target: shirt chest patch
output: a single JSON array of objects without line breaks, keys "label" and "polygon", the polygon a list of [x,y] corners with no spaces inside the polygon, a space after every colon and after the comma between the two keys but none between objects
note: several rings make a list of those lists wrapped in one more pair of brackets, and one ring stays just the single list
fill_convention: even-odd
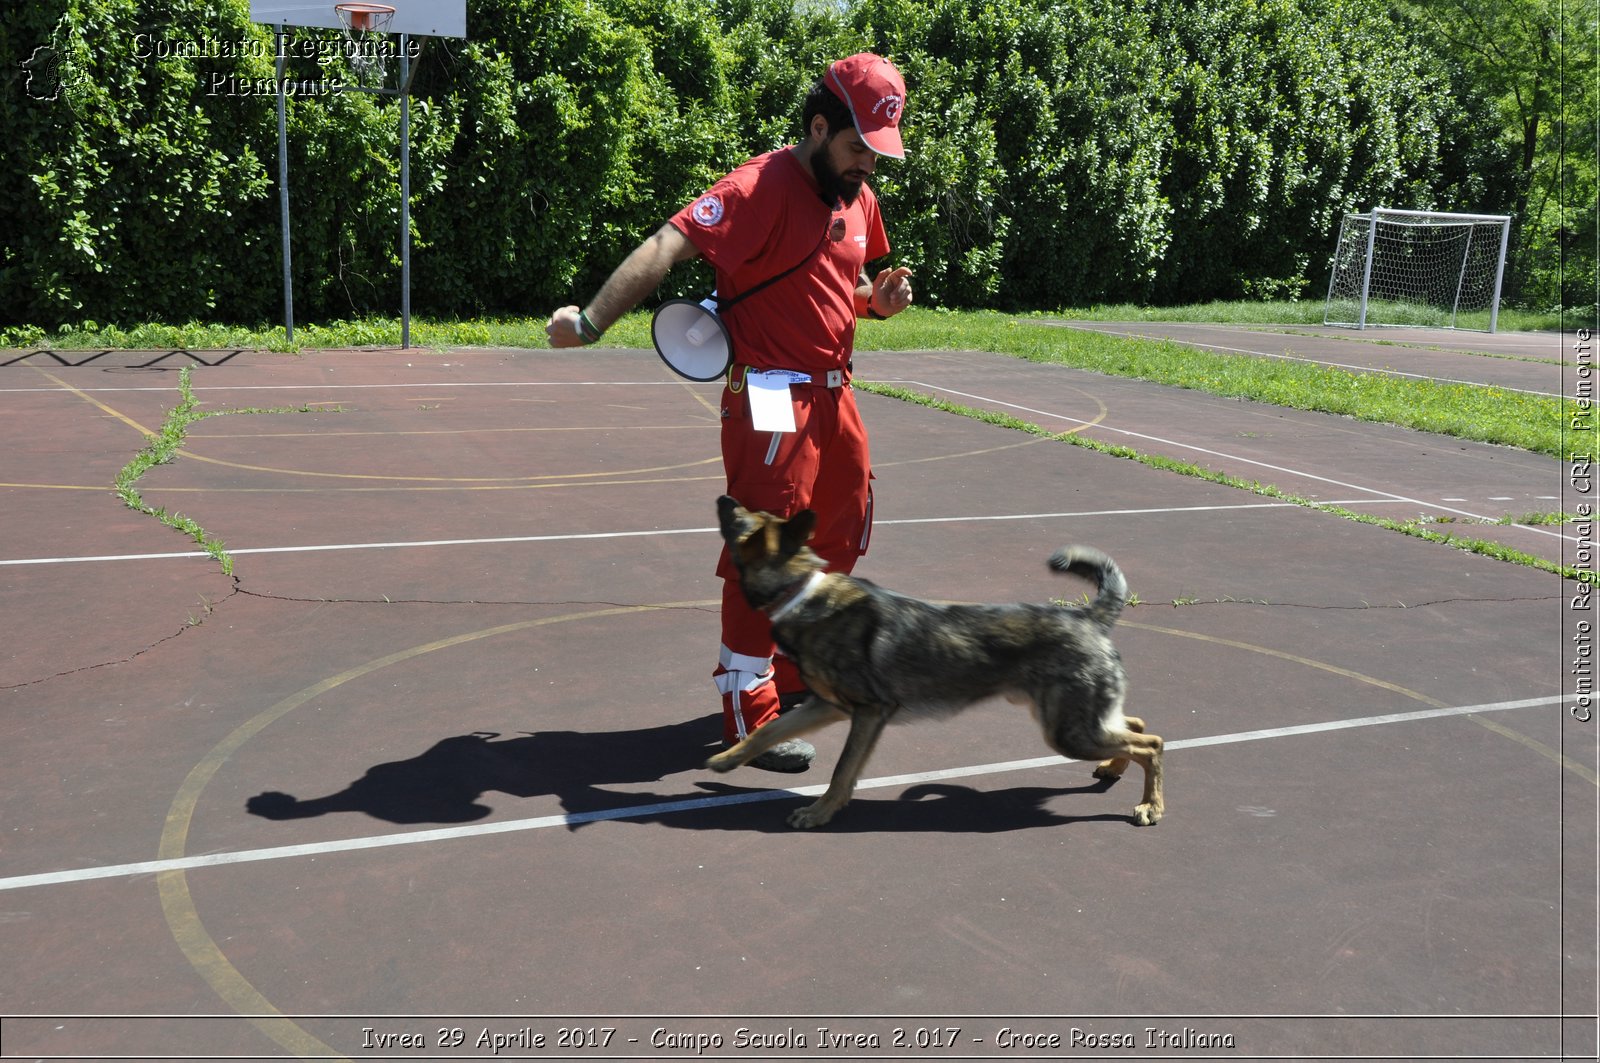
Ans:
[{"label": "shirt chest patch", "polygon": [[867,242],[867,236],[864,230],[854,233],[850,232],[851,226],[845,215],[834,215],[828,234],[829,241],[836,244],[853,244],[856,249],[864,249]]}]

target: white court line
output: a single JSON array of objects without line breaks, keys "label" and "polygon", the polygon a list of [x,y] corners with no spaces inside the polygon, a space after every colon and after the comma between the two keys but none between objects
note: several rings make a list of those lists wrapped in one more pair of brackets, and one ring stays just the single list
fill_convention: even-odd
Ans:
[{"label": "white court line", "polygon": [[[1418,505],[1429,509],[1442,508],[1415,498],[1310,473],[1170,439],[1118,428],[1103,422],[1093,423],[1080,418],[1024,406],[991,397],[965,392],[920,381],[903,379],[878,381],[885,384],[909,385],[1071,423],[1095,428],[1129,437],[1180,448],[1209,456],[1252,465],[1271,471],[1372,494],[1387,500]],[[1520,526],[1529,531],[1558,538],[1574,544],[1582,542],[1581,538],[1547,530],[1537,526]],[[1446,509],[1452,513],[1491,523],[1494,519],[1467,510]]]},{"label": "white court line", "polygon": [[1442,383],[1521,393],[1542,397],[1569,399],[1573,396],[1489,383],[1483,381],[1441,377],[1386,368],[1381,369],[1372,367],[1280,353],[1237,348],[1152,334],[1128,333],[1078,324],[1065,323],[1056,326],[1102,335],[1171,342],[1185,346],[1324,366],[1349,370]]},{"label": "white court line", "polygon": [[[1436,508],[1422,500],[1210,449],[1116,427],[1103,423],[1093,426],[1126,436],[1176,447],[1371,494],[1383,500]],[[365,389],[443,387],[463,387],[680,386],[678,381],[593,381],[573,382],[519,381],[498,383],[486,382],[350,385],[255,385],[235,387],[221,386],[192,390],[281,390],[301,387]],[[230,550],[230,554],[282,552],[305,552],[340,549],[384,549],[405,547],[546,541],[549,537],[514,537],[508,538],[270,548]],[[905,384],[1080,425],[1091,425],[1083,419],[1024,406],[915,380],[882,380],[886,384]],[[206,556],[198,551],[184,553],[0,560],[0,566],[71,563],[89,561],[148,560]],[[1525,526],[1529,531],[1578,544],[1582,539],[1536,526]],[[1107,511],[1103,514],[1043,514],[1052,517],[1171,512],[1181,510],[1132,510],[1128,511]],[[681,534],[700,529],[647,533],[602,533],[587,537],[600,538],[650,534]],[[171,391],[171,388],[109,388],[80,390],[104,392],[123,391]],[[1440,507],[1459,515],[1487,522],[1492,519],[1468,510]],[[1371,504],[1373,498],[1321,503],[1327,505]],[[61,391],[57,388],[8,389],[14,391]],[[893,521],[878,521],[882,524],[898,523]],[[1216,508],[1253,508],[1245,506]],[[996,519],[1032,519],[1021,517]],[[982,518],[947,518],[951,520]]]},{"label": "white court line", "polygon": [[[489,823],[185,857],[0,878],[0,891],[123,877],[420,844],[471,837],[580,825],[587,823],[681,813],[695,810],[818,795],[827,790],[827,783],[810,786],[697,797],[613,809],[571,813]],[[1166,742],[1166,751],[1239,743],[1558,704],[1573,698],[1569,694],[1469,706],[1447,707],[1242,732]],[[1073,763],[1060,755],[861,780],[857,791],[988,775]]]},{"label": "white court line", "polygon": [[[439,540],[333,544],[229,549],[230,556],[358,550],[378,550],[574,541],[716,533],[718,528],[708,527]],[[1271,502],[1228,505],[1022,514],[890,519],[877,519],[874,526],[1058,519],[1106,516],[1145,515],[1280,508],[1298,508],[1294,502]],[[184,552],[7,559],[0,560],[0,567],[12,566],[203,558],[211,556],[201,550]],[[1371,498],[1328,503],[1335,505],[1371,504]]]}]

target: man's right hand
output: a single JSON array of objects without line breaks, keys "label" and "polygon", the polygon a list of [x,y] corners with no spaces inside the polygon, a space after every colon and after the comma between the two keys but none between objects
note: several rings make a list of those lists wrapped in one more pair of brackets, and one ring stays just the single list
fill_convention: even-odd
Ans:
[{"label": "man's right hand", "polygon": [[699,251],[682,232],[668,222],[648,238],[619,265],[588,305],[591,330],[588,339],[579,327],[580,306],[565,306],[554,312],[545,330],[552,347],[576,347],[597,341],[600,333],[651,294],[661,283],[673,265],[698,256]]},{"label": "man's right hand", "polygon": [[586,342],[579,329],[578,318],[581,308],[575,305],[569,305],[556,310],[545,328],[551,347],[556,348],[564,348],[584,346]]}]

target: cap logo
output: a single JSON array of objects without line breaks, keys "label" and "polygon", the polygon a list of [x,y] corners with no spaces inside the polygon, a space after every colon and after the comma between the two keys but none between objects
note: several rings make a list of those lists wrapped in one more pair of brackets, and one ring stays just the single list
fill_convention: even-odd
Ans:
[{"label": "cap logo", "polygon": [[871,109],[871,113],[877,114],[881,111],[885,120],[891,125],[897,125],[905,102],[900,95],[886,95],[878,100]]},{"label": "cap logo", "polygon": [[712,194],[707,194],[696,202],[691,211],[691,215],[696,222],[702,226],[709,227],[716,225],[724,217],[725,209],[719,196]]}]

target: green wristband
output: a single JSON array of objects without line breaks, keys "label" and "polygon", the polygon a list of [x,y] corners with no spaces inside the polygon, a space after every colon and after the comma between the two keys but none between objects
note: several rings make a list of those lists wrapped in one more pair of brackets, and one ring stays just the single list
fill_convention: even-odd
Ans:
[{"label": "green wristband", "polygon": [[579,333],[586,343],[592,344],[599,341],[603,335],[604,330],[598,329],[588,317],[585,311],[580,310],[577,320]]}]

